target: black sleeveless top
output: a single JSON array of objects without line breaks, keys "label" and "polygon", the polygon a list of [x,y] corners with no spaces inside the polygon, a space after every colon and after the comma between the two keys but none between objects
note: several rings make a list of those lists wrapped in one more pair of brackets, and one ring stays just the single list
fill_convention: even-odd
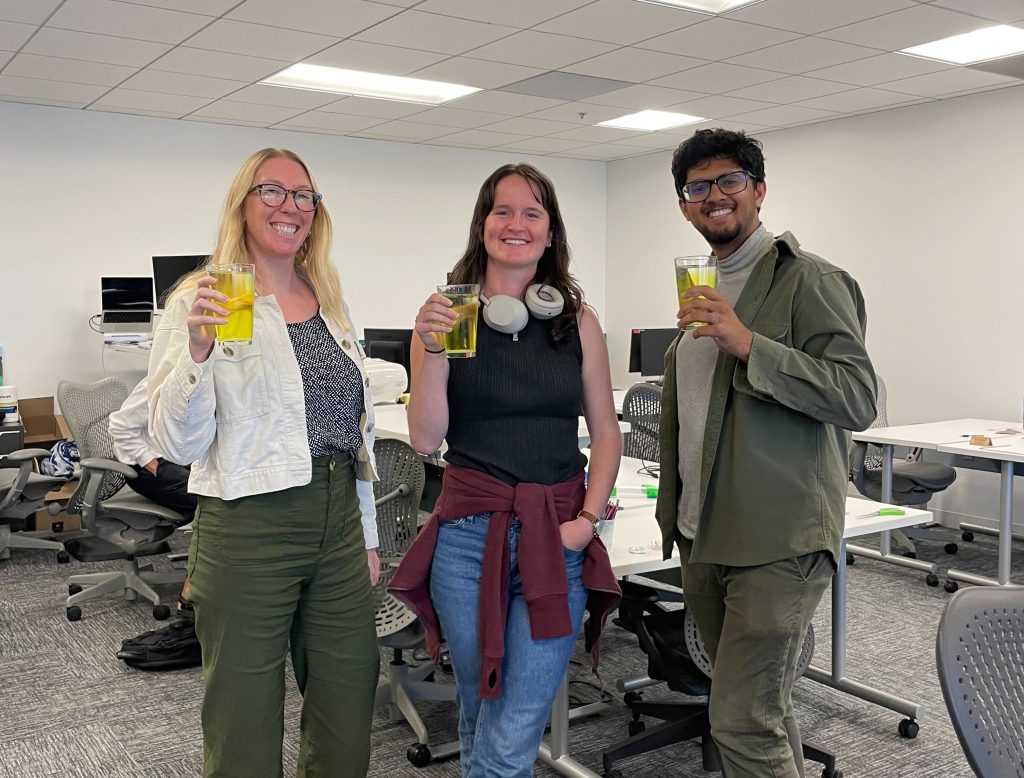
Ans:
[{"label": "black sleeveless top", "polygon": [[447,392],[449,412],[447,462],[487,473],[512,486],[522,482],[552,485],[566,480],[584,469],[587,459],[580,451],[578,440],[579,417],[582,413],[582,347],[578,330],[574,327],[556,347],[549,340],[550,323],[531,317],[515,342],[512,335],[493,331],[479,318],[476,357],[450,360]]}]

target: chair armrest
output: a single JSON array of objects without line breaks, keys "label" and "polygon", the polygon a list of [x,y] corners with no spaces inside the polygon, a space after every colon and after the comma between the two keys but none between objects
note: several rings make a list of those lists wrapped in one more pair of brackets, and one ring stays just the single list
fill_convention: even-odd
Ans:
[{"label": "chair armrest", "polygon": [[32,473],[35,464],[38,458],[47,456],[51,453],[45,449],[32,448],[28,449],[21,449],[8,454],[5,458],[7,462],[18,464],[18,474],[15,481],[0,500],[0,513],[15,505],[20,499]]},{"label": "chair armrest", "polygon": [[51,452],[45,449],[33,448],[28,449],[21,449],[11,453],[6,456],[6,461],[22,463],[21,462],[34,460],[41,457],[48,457]]},{"label": "chair armrest", "polygon": [[399,497],[408,495],[410,491],[409,485],[405,483],[400,483],[396,488],[380,497],[375,500],[375,507],[379,507]]},{"label": "chair armrest", "polygon": [[123,475],[127,478],[133,479],[137,477],[135,470],[129,466],[114,460],[99,458],[88,458],[80,461],[80,463],[83,469],[89,470],[110,471],[119,473]]}]

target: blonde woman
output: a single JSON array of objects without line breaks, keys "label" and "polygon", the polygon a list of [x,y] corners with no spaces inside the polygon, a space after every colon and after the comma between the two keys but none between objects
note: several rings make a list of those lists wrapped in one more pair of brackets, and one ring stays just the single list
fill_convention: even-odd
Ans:
[{"label": "blonde woman", "polygon": [[154,339],[149,375],[150,426],[170,460],[193,465],[188,489],[199,497],[188,568],[206,686],[202,709],[205,776],[281,776],[285,660],[289,647],[303,700],[298,775],[366,776],[372,708],[380,661],[375,639],[372,586],[380,575],[373,494],[373,411],[360,349],[330,256],[332,223],[308,167],[291,151],[267,148],[250,156],[236,174],[227,197],[211,262],[255,264],[254,336],[250,345],[217,346],[214,325],[226,322],[225,296],[213,288],[215,279],[202,269],[175,291]]}]

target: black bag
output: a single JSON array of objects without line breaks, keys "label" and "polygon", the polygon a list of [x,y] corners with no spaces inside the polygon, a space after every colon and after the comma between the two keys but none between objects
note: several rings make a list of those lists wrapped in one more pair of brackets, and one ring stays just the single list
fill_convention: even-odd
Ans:
[{"label": "black bag", "polygon": [[116,656],[130,666],[141,670],[164,671],[192,667],[201,665],[201,648],[195,631],[194,620],[190,618],[180,618],[166,626],[123,641],[121,649]]}]

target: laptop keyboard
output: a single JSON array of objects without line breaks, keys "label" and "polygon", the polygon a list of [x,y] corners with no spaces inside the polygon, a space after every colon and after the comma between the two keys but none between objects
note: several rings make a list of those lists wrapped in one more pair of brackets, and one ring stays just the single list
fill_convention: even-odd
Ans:
[{"label": "laptop keyboard", "polygon": [[116,311],[109,311],[104,313],[103,322],[112,324],[125,323],[140,323],[147,324],[151,322],[152,318],[152,312]]}]

